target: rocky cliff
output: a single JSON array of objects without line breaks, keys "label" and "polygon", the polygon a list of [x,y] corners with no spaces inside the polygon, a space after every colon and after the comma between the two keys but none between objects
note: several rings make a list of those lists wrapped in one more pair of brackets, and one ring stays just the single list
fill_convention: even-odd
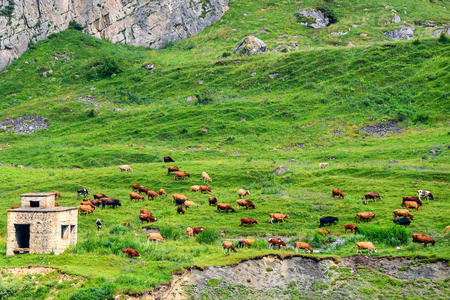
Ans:
[{"label": "rocky cliff", "polygon": [[84,32],[102,39],[109,39],[114,43],[121,43],[158,48],[168,42],[181,40],[199,32],[214,22],[220,19],[228,9],[228,0],[0,0],[0,70],[26,51],[30,42],[35,42],[46,39],[48,35],[67,29],[70,21],[75,21],[85,27]]}]

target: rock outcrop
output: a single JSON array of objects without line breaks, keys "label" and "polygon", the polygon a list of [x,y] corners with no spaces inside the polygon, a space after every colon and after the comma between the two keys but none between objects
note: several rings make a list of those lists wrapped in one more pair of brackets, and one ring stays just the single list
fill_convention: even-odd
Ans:
[{"label": "rock outcrop", "polygon": [[[68,28],[70,20],[85,26],[84,32],[97,38],[108,39],[115,43],[120,43],[158,48],[167,43],[184,39],[199,32],[214,22],[219,20],[228,9],[228,0],[167,0],[151,1],[123,0],[119,1],[107,0],[94,1],[78,0],[71,1],[67,0],[52,1],[32,0],[0,0],[0,11],[4,12],[0,17],[0,70],[26,51],[30,42],[36,42],[47,38],[50,34],[59,32]],[[7,7],[14,10],[10,14],[4,13]]]},{"label": "rock outcrop", "polygon": [[398,26],[402,29],[398,29],[386,32],[383,34],[387,37],[394,40],[409,40],[414,38],[414,33],[415,27],[406,25],[400,25]]},{"label": "rock outcrop", "polygon": [[[306,26],[311,27],[316,29],[328,26],[330,24],[330,20],[320,11],[312,9],[300,9],[297,14],[296,17],[300,24]],[[310,19],[315,19],[315,22],[309,21],[307,20]]]},{"label": "rock outcrop", "polygon": [[239,55],[245,56],[249,56],[262,52],[266,52],[267,48],[266,44],[261,40],[251,35],[244,38],[238,43],[234,49],[234,52]]}]

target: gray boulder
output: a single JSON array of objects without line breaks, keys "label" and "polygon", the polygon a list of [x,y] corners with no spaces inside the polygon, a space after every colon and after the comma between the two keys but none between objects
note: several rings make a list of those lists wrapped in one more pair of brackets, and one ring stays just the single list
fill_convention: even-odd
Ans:
[{"label": "gray boulder", "polygon": [[244,56],[250,56],[258,53],[265,52],[267,49],[267,45],[261,40],[251,35],[245,37],[238,43],[234,49],[234,52],[239,55]]},{"label": "gray boulder", "polygon": [[288,169],[290,168],[288,168],[284,166],[281,166],[277,167],[275,171],[274,171],[276,175],[279,175],[284,173],[290,170]]},{"label": "gray boulder", "polygon": [[406,25],[399,25],[400,29],[392,30],[384,33],[385,36],[391,39],[396,40],[409,40],[414,38],[414,33],[415,27]]},{"label": "gray boulder", "polygon": [[[297,12],[296,18],[299,19],[300,23],[299,24],[317,29],[318,28],[320,28],[328,26],[330,22],[328,18],[320,11],[312,9],[302,9]],[[307,18],[314,19],[315,19],[315,22],[302,22],[302,16]]]},{"label": "gray boulder", "polygon": [[440,29],[433,31],[432,36],[432,37],[436,37],[440,35],[441,34],[443,34],[450,35],[450,27],[446,27],[448,28]]},{"label": "gray boulder", "polygon": [[397,23],[401,22],[401,19],[398,14],[394,14],[393,19],[392,17],[392,21],[393,23]]}]

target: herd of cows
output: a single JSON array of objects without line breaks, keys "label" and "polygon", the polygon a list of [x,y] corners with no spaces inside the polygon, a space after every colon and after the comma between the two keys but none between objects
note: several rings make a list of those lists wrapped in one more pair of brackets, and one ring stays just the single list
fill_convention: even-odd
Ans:
[{"label": "herd of cows", "polygon": [[[435,198],[430,191],[418,190],[418,197],[407,196],[403,197],[402,207],[406,209],[398,209],[393,211],[395,224],[408,226],[415,217],[408,209],[418,210],[422,203],[421,196],[427,200]],[[93,195],[94,199],[84,198],[78,207],[79,215],[83,212],[87,215],[93,213],[95,209],[101,205],[102,209],[109,205],[113,208],[122,206],[120,201],[99,193]],[[129,196],[131,201],[138,200],[153,199],[160,196],[169,196],[165,190],[153,191],[138,184],[131,184],[132,191]],[[186,209],[192,206],[200,206],[182,194],[175,192],[172,196],[172,202],[177,206],[176,214],[184,214]],[[237,246],[231,241],[222,241],[224,253],[230,251],[237,252],[236,247],[251,247],[256,240],[249,239],[238,240]],[[320,218],[320,224],[317,230],[319,234],[330,235],[331,231],[321,227],[334,225],[340,220],[336,217],[328,216]],[[256,205],[250,200],[241,198],[250,195],[250,191],[241,189],[236,192],[240,196],[237,202],[238,208],[245,207],[247,211],[251,208],[256,209]],[[211,196],[209,200],[209,206],[216,206],[217,211],[235,212],[234,208],[228,203],[219,203],[216,198]],[[425,247],[430,242],[434,247],[435,241],[431,236],[424,234],[412,234],[413,243],[423,243]],[[174,172],[174,180],[190,177],[190,173],[182,172],[177,166],[169,166],[168,175]],[[141,209],[139,215],[140,222],[156,222],[157,220],[149,210]],[[370,255],[371,251],[377,252],[376,248],[371,241],[356,243],[357,253],[365,248]],[[363,221],[370,222],[376,215],[371,212],[361,212],[356,214],[357,219],[356,223]],[[290,219],[289,215],[281,213],[269,213],[269,223],[275,221],[282,222],[286,219]],[[272,238],[268,240],[268,248],[275,246],[287,248],[286,242],[279,238]],[[213,193],[210,187],[205,185],[197,186],[190,187],[190,192]],[[375,191],[364,195],[363,199],[367,205],[369,200],[375,202],[382,197]],[[146,241],[167,242],[160,233],[149,233]],[[302,249],[306,252],[313,253],[313,248],[306,242],[296,242],[296,251]],[[204,227],[188,227],[185,233],[190,236],[203,233]],[[242,216],[240,226],[258,224],[257,220]],[[123,249],[123,253],[133,258],[140,255],[135,249]],[[353,234],[359,229],[353,224],[344,224],[345,231],[350,230]],[[332,196],[344,199],[345,195],[338,189],[332,189]],[[89,190],[80,188],[77,192],[77,198],[82,195],[85,197],[89,196]],[[202,183],[212,182],[211,178],[206,172],[202,172]],[[131,166],[123,165],[119,167],[121,172],[132,172]],[[164,157],[164,162],[174,162],[170,157]],[[97,228],[101,229],[101,221],[97,218]],[[130,223],[123,223],[122,226],[130,226]],[[450,231],[450,226],[446,226],[446,232]],[[320,164],[318,168],[323,168],[325,164]],[[61,196],[55,191],[56,197]]]}]

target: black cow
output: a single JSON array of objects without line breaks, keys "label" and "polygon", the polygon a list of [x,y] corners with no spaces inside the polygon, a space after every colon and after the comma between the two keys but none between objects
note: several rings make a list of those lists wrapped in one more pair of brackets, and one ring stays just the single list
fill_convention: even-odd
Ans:
[{"label": "black cow", "polygon": [[217,199],[214,197],[210,197],[209,200],[209,206],[212,206],[210,205],[215,206],[217,203]]},{"label": "black cow", "polygon": [[114,207],[113,208],[113,209],[117,206],[121,206],[121,202],[119,200],[110,198],[102,198],[102,209],[105,208],[106,205]]},{"label": "black cow", "polygon": [[326,216],[328,217],[321,218],[320,220],[320,224],[319,228],[320,228],[326,224],[333,225],[334,225],[340,220],[336,217]]},{"label": "black cow", "polygon": [[411,221],[407,218],[403,218],[399,219],[395,219],[392,221],[396,224],[403,226],[405,226],[405,227],[411,224]]},{"label": "black cow", "polygon": [[102,228],[102,223],[100,219],[97,219],[96,222],[98,231],[99,230]]},{"label": "black cow", "polygon": [[166,163],[170,162],[174,162],[174,160],[169,156],[165,156],[164,159],[165,164]]},{"label": "black cow", "polygon": [[187,200],[180,199],[176,199],[175,201],[176,205],[184,205],[184,202]]},{"label": "black cow", "polygon": [[80,195],[84,195],[86,198],[89,194],[89,191],[86,189],[78,189],[77,192],[77,199],[78,199]]}]

